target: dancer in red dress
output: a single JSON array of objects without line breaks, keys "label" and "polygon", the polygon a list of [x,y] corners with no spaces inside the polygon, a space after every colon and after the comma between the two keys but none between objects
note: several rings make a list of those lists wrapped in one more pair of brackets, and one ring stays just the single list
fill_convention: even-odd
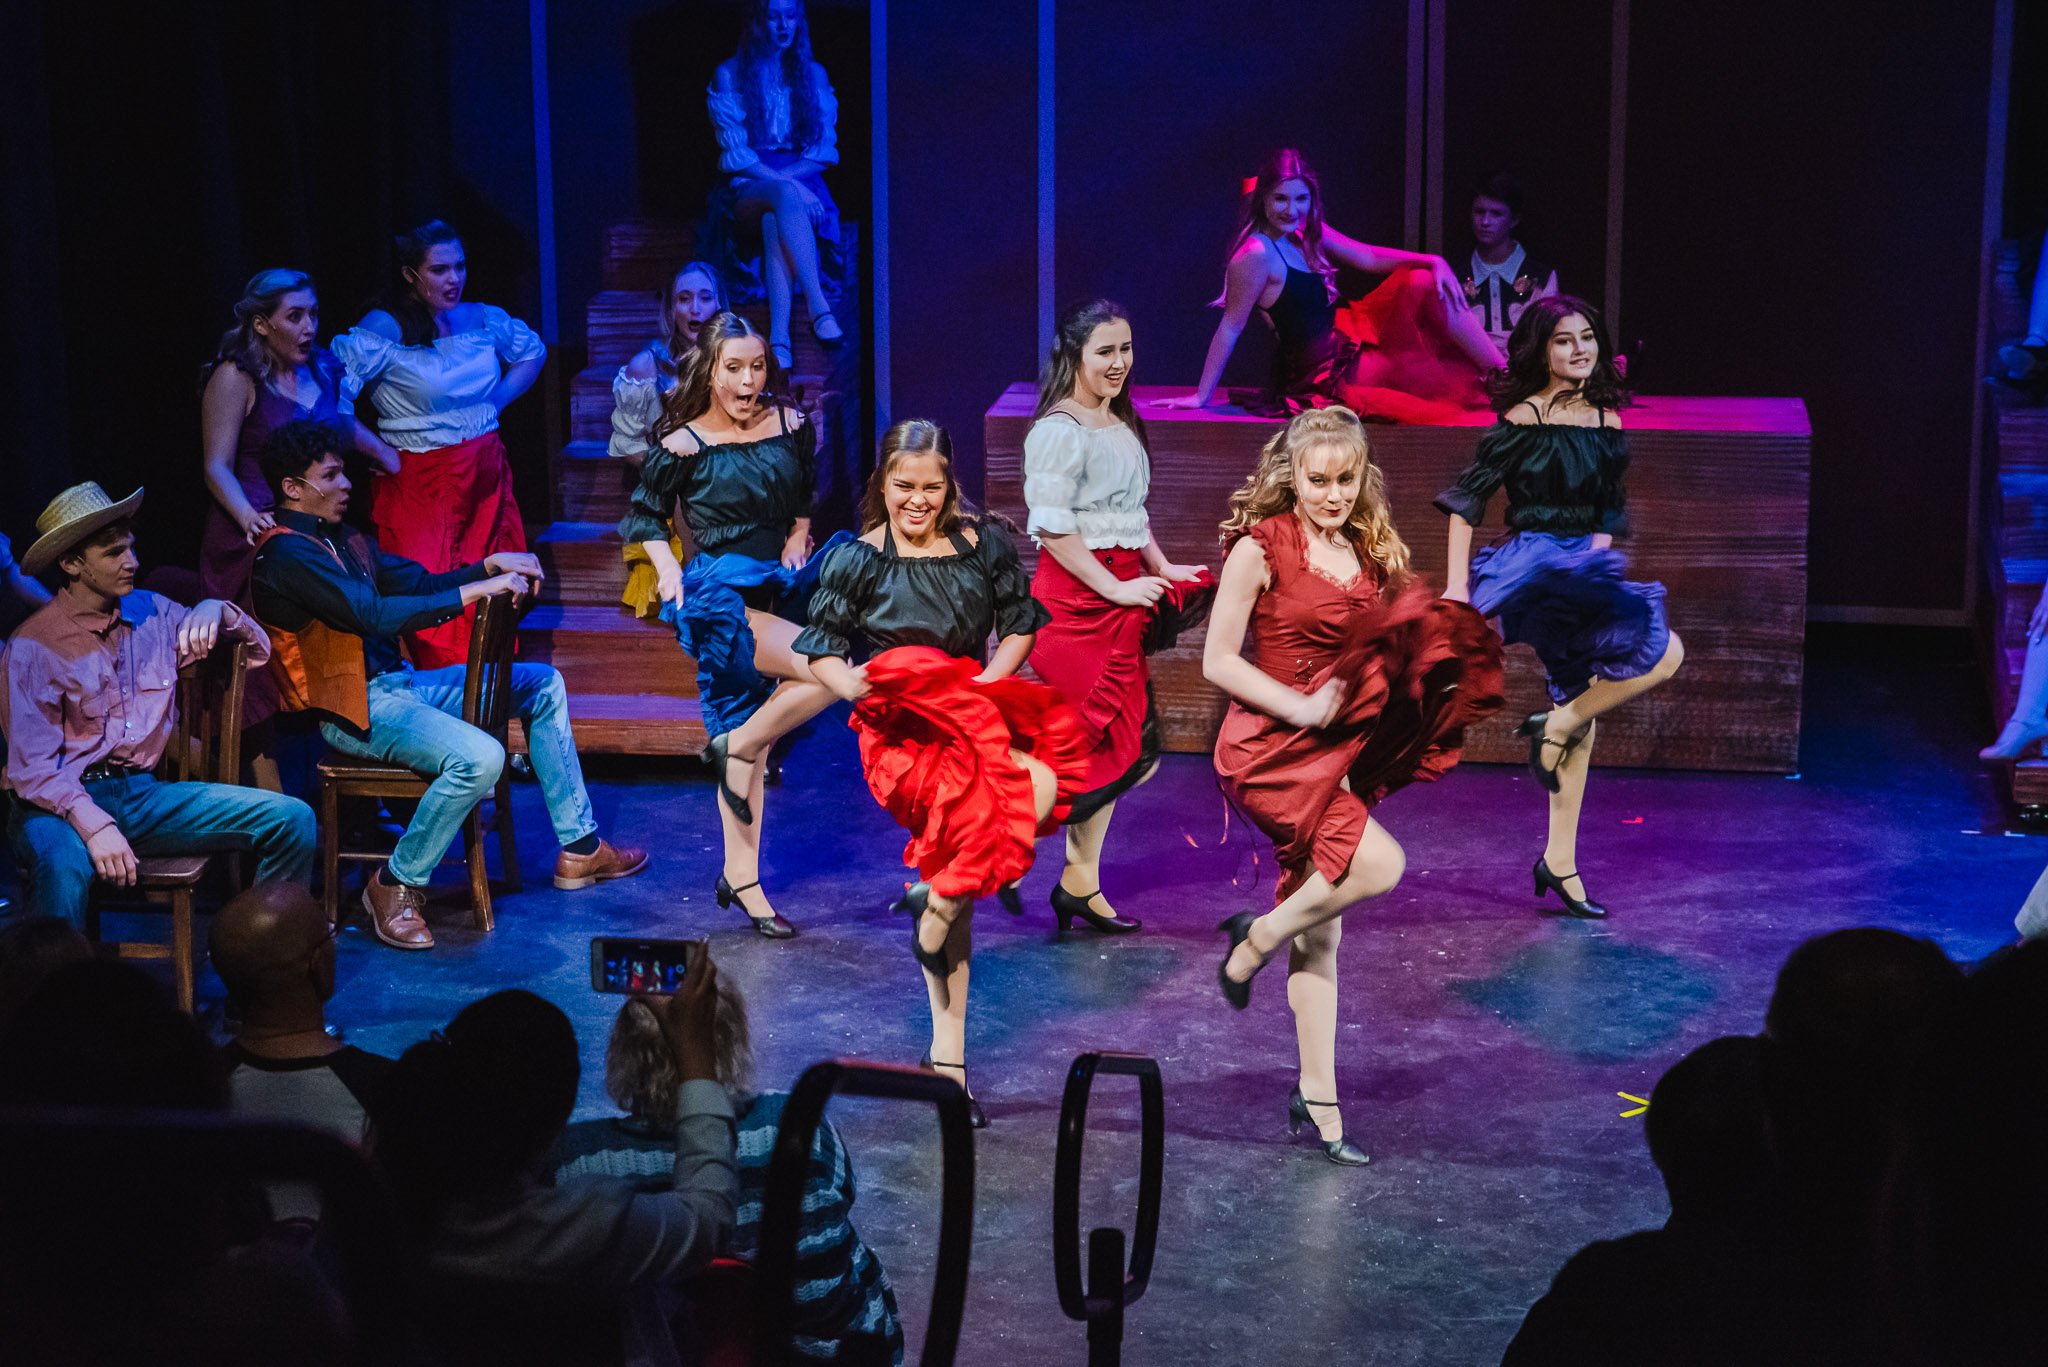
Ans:
[{"label": "dancer in red dress", "polygon": [[[1074,712],[1047,686],[1014,678],[1048,614],[1032,597],[1009,536],[997,522],[965,519],[952,473],[950,438],[934,423],[908,420],[888,431],[863,503],[864,535],[826,555],[807,628],[792,643],[820,683],[856,705],[852,720],[869,789],[911,836],[903,861],[920,875],[903,902],[913,915],[912,948],[924,974],[932,1016],[931,1046],[924,1065],[949,1071],[965,1086],[965,1026],[973,902],[1020,878],[1031,864],[1034,838],[1050,830],[1086,777],[1088,746]],[[857,637],[877,651],[863,668],[850,663]],[[988,1123],[970,1096],[975,1126]],[[999,644],[983,663],[991,633]]]},{"label": "dancer in red dress", "polygon": [[[1261,409],[1280,414],[1331,404],[1343,404],[1374,420],[1420,423],[1454,422],[1464,409],[1482,406],[1481,375],[1506,363],[1479,316],[1466,305],[1462,283],[1444,258],[1363,243],[1326,226],[1317,175],[1296,149],[1279,149],[1264,159],[1245,199],[1244,219],[1227,264],[1224,295],[1214,302],[1223,309],[1195,394],[1160,401],[1163,407],[1202,408],[1217,402],[1223,370],[1255,309],[1275,333],[1274,375]],[[1338,266],[1388,277],[1361,298],[1339,307],[1335,278]]]},{"label": "dancer in red dress", "polygon": [[1228,551],[1205,648],[1204,675],[1233,698],[1216,745],[1215,765],[1231,797],[1272,840],[1281,874],[1274,907],[1262,916],[1244,912],[1224,922],[1232,944],[1218,970],[1224,996],[1238,1009],[1249,1003],[1251,979],[1274,953],[1288,946],[1288,998],[1295,1017],[1300,1060],[1299,1083],[1289,1098],[1290,1125],[1314,1123],[1330,1161],[1355,1166],[1369,1159],[1347,1140],[1335,1097],[1336,953],[1345,909],[1394,888],[1405,866],[1401,848],[1370,815],[1381,797],[1415,779],[1439,778],[1457,763],[1464,728],[1501,704],[1501,646],[1483,620],[1469,606],[1433,596],[1409,573],[1407,549],[1389,520],[1382,473],[1370,460],[1364,427],[1350,410],[1335,406],[1298,415],[1265,446],[1258,468],[1235,495],[1224,530]]},{"label": "dancer in red dress", "polygon": [[1074,800],[1066,829],[1066,861],[1050,899],[1063,932],[1075,917],[1097,932],[1122,933],[1140,929],[1139,920],[1120,916],[1103,896],[1099,860],[1118,797],[1149,778],[1159,762],[1158,724],[1149,686],[1147,653],[1171,645],[1178,632],[1204,616],[1215,587],[1206,567],[1169,562],[1151,530],[1146,507],[1151,472],[1143,422],[1128,395],[1134,344],[1129,316],[1114,302],[1096,300],[1069,310],[1061,320],[1040,386],[1036,419],[1025,441],[1024,486],[1029,531],[1042,548],[1031,590],[1052,616],[1032,646],[1031,667],[1077,710],[1091,747],[1086,790]]}]

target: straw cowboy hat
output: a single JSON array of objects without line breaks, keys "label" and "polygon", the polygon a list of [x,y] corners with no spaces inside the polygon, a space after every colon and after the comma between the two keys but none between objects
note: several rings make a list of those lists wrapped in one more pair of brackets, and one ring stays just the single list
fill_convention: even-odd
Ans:
[{"label": "straw cowboy hat", "polygon": [[38,517],[36,524],[39,537],[20,559],[21,568],[30,575],[41,574],[79,543],[106,526],[133,515],[144,495],[141,488],[119,502],[113,502],[96,482],[86,482],[67,489],[58,494]]}]

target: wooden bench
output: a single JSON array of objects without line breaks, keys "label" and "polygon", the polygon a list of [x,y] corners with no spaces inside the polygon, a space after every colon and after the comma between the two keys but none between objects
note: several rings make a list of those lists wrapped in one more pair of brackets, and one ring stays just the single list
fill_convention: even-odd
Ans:
[{"label": "wooden bench", "polygon": [[[1624,415],[1632,436],[1629,490],[1631,576],[1667,585],[1671,622],[1687,646],[1686,665],[1671,683],[1602,719],[1596,762],[1613,765],[1775,772],[1797,769],[1806,602],[1810,424],[1800,399],[1646,396]],[[1177,561],[1217,563],[1218,523],[1278,422],[1233,409],[1192,412],[1154,408],[1148,401],[1186,389],[1138,386],[1135,393],[1148,426],[1152,452],[1151,518],[1162,547]],[[1446,551],[1446,520],[1431,501],[1466,464],[1490,413],[1476,412],[1459,426],[1372,426],[1373,459],[1385,470],[1393,513],[1421,575],[1440,586]],[[1211,749],[1225,701],[1200,675],[1200,631],[1153,660],[1168,749],[1191,752]],[[1022,453],[1036,386],[1011,385],[985,416],[987,502],[1023,525]],[[1501,714],[1468,738],[1468,759],[1516,763],[1527,750],[1510,732],[1518,719],[1548,706],[1539,664],[1525,647],[1510,649],[1508,704]],[[1501,534],[1497,499],[1474,547]],[[1029,541],[1020,547],[1028,567],[1036,561]]]}]

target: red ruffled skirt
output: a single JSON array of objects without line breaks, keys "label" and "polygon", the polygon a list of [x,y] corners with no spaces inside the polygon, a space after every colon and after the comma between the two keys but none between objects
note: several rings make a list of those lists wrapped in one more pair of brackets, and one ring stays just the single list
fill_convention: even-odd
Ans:
[{"label": "red ruffled skirt", "polygon": [[1273,842],[1280,871],[1276,905],[1317,871],[1334,885],[1345,875],[1365,829],[1371,806],[1413,780],[1431,781],[1450,771],[1460,759],[1464,728],[1494,713],[1504,701],[1500,639],[1470,606],[1436,597],[1417,583],[1386,606],[1359,614],[1342,650],[1300,690],[1311,693],[1334,677],[1348,684],[1343,705],[1329,727],[1301,729],[1233,702],[1223,722],[1215,752],[1215,766],[1231,798]]},{"label": "red ruffled skirt", "polygon": [[[499,551],[524,551],[527,545],[504,445],[495,431],[458,444],[425,452],[400,452],[401,470],[395,475],[379,475],[372,482],[371,521],[382,549],[416,561],[431,572],[440,573],[474,564]],[[457,619],[407,636],[413,664],[423,670],[467,663],[475,609],[472,605]]]},{"label": "red ruffled skirt", "polygon": [[[1213,576],[1175,584],[1151,607],[1131,607],[1111,603],[1086,586],[1051,555],[1040,552],[1031,594],[1052,613],[1052,622],[1037,633],[1029,661],[1034,672],[1072,706],[1082,726],[1088,748],[1088,771],[1080,791],[1088,794],[1135,779],[1150,702],[1147,654],[1171,646],[1177,633],[1202,619],[1215,593]],[[1121,582],[1145,573],[1139,550],[1109,547],[1090,553]]]},{"label": "red ruffled skirt", "polygon": [[[854,709],[851,721],[868,787],[887,812],[911,834],[903,858],[937,894],[950,898],[987,896],[1022,877],[1033,862],[1035,838],[1055,828],[1088,771],[1088,746],[1076,713],[1045,685],[1015,678],[976,683],[981,665],[926,647],[896,647],[874,657],[865,668],[871,691]],[[1047,765],[1056,778],[1056,802],[1043,828],[1037,823],[1031,776],[1010,754],[1018,750]]]},{"label": "red ruffled skirt", "polygon": [[1465,410],[1486,406],[1479,369],[1451,337],[1443,305],[1429,270],[1411,269],[1397,273],[1337,312],[1337,329],[1353,344],[1336,365],[1330,386],[1332,397],[1365,417],[1410,424],[1439,425],[1456,421]]}]

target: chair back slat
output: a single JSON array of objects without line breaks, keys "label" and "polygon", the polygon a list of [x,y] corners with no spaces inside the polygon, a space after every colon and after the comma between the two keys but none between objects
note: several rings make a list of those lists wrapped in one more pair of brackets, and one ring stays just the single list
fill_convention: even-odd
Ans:
[{"label": "chair back slat", "polygon": [[511,673],[519,612],[516,600],[500,594],[480,601],[473,628],[466,674],[462,719],[503,743],[507,737],[512,706]]},{"label": "chair back slat", "polygon": [[240,783],[240,731],[245,696],[248,646],[237,639],[180,669],[175,690],[175,718],[159,771],[169,781],[196,781],[235,784]]}]

